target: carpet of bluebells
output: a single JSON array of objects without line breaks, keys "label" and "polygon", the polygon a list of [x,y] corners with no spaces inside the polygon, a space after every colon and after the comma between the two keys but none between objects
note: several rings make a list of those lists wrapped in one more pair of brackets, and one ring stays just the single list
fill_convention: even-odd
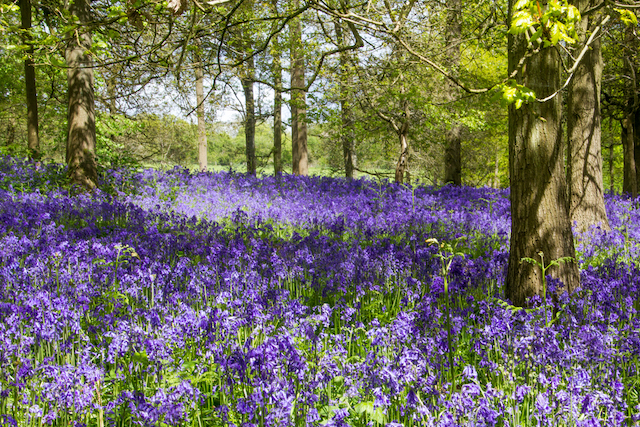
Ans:
[{"label": "carpet of bluebells", "polygon": [[[638,424],[640,328],[640,212],[636,202],[616,195],[606,198],[612,232],[596,229],[576,237],[583,287],[571,296],[534,300],[530,309],[517,309],[504,300],[503,285],[508,254],[509,202],[507,190],[396,185],[368,180],[284,176],[259,178],[233,173],[194,173],[178,168],[165,172],[104,170],[99,192],[75,195],[64,189],[65,168],[55,164],[34,165],[10,158],[0,158],[0,425],[5,426],[535,426],[625,426]],[[549,294],[562,284],[548,280]]]}]

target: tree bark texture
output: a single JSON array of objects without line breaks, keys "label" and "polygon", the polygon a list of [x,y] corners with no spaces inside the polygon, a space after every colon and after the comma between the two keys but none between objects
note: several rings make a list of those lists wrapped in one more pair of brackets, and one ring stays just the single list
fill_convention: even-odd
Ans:
[{"label": "tree bark texture", "polygon": [[246,153],[247,169],[247,173],[254,175],[256,174],[257,167],[255,145],[255,129],[256,125],[255,108],[254,91],[255,71],[253,57],[252,59],[247,60],[245,73],[241,79],[242,84],[245,97],[245,121],[244,125],[245,129]]},{"label": "tree bark texture", "polygon": [[92,38],[90,32],[82,26],[90,21],[90,6],[88,0],[75,0],[69,3],[69,12],[78,17],[80,26],[69,35],[65,55],[68,68],[67,72],[68,88],[68,135],[66,157],[71,185],[76,185],[87,190],[91,190],[97,186],[97,168],[95,156],[96,140],[95,119],[94,82],[93,62],[91,56],[88,52],[92,44]]},{"label": "tree bark texture", "polygon": [[[308,175],[307,127],[306,120],[306,92],[303,88],[305,87],[304,53],[302,43],[302,27],[299,17],[292,22],[291,31],[291,61],[292,65],[291,76],[291,85],[292,137],[292,153],[293,161],[292,170],[293,174],[305,176]],[[294,8],[299,7],[299,0],[294,0]]]},{"label": "tree bark texture", "polygon": [[27,145],[29,158],[37,161],[40,157],[38,112],[37,101],[36,79],[33,58],[34,49],[32,43],[32,38],[30,34],[32,23],[31,0],[20,0],[21,22],[24,33],[23,40],[28,47],[26,53],[26,57],[24,61],[25,77],[25,84],[27,111]]},{"label": "tree bark texture", "polygon": [[[539,252],[543,254],[545,266],[551,261],[564,257],[575,257],[575,252],[567,196],[561,121],[561,99],[559,95],[544,103],[533,101],[517,109],[512,104],[509,109],[509,160],[511,195],[511,226],[510,251],[506,284],[506,295],[516,306],[526,306],[530,297],[543,294],[543,275],[539,266],[521,260],[527,257],[541,262]],[[539,52],[534,53],[525,60],[517,75],[517,82],[535,91],[538,98],[547,97],[560,88],[560,58],[555,48],[541,48]],[[564,283],[563,291],[571,292],[579,286],[579,274],[576,262],[569,262],[548,269],[548,274]],[[509,73],[513,71],[526,52],[527,44],[523,36],[509,35]]]},{"label": "tree bark texture", "polygon": [[[445,134],[444,180],[445,184],[450,183],[454,185],[461,185],[461,142],[463,129],[462,125],[453,119],[450,127]],[[462,24],[461,7],[461,0],[451,0],[447,2],[447,20],[445,38],[447,63],[454,74],[460,62],[460,51]],[[451,103],[456,99],[458,90],[456,85],[447,78],[445,81],[445,98],[447,102]],[[449,108],[452,117],[454,113],[453,108]]]},{"label": "tree bark texture", "polygon": [[[599,38],[592,44],[577,68],[569,86],[567,108],[568,154],[567,158],[570,201],[570,217],[577,230],[584,231],[593,226],[599,226],[605,230],[610,230],[604,200],[603,167],[601,148],[601,118],[600,97],[603,65]],[[577,29],[581,40],[586,41],[588,35],[589,19],[584,16]],[[591,0],[577,0],[572,3],[582,12],[589,6]],[[584,45],[579,45],[577,50],[581,51]]]},{"label": "tree bark texture", "polygon": [[[198,152],[199,170],[202,172],[206,172],[208,167],[208,148],[205,115],[205,109],[204,104],[205,100],[204,93],[204,71],[202,63],[197,52],[195,52],[195,66],[196,88],[196,100],[197,104],[196,108],[198,141]],[[196,43],[196,47],[199,48],[199,43]]]}]

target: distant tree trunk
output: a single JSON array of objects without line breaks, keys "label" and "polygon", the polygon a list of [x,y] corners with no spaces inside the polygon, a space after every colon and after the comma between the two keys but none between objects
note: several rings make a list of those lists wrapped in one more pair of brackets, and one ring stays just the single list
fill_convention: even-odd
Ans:
[{"label": "distant tree trunk", "polygon": [[614,184],[615,177],[614,176],[614,146],[613,142],[610,144],[608,148],[608,161],[609,183],[609,190],[611,194],[613,194],[615,189]]},{"label": "distant tree trunk", "polygon": [[[529,297],[543,294],[543,275],[539,266],[521,260],[526,257],[541,262],[540,253],[546,266],[550,261],[565,257],[575,258],[575,252],[567,196],[561,121],[561,99],[559,94],[543,104],[535,101],[516,109],[514,105],[509,106],[509,153],[511,196],[511,238],[505,294],[516,306],[525,306]],[[560,59],[557,49],[543,48],[526,58],[516,77],[517,82],[535,91],[538,98],[547,97],[560,88]],[[568,262],[547,270],[552,277],[560,279],[564,285],[563,291],[571,292],[579,286],[579,272],[576,262]],[[510,35],[508,39],[508,57],[509,73],[513,72],[527,51],[527,42],[523,35]],[[510,0],[509,7],[511,16],[514,0]]]},{"label": "distant tree trunk", "polygon": [[25,74],[26,104],[27,102],[27,137],[29,158],[37,161],[40,157],[38,113],[35,69],[33,61],[33,57],[34,50],[30,33],[32,23],[31,4],[31,0],[20,0],[21,19],[22,29],[25,30],[24,35],[24,42],[28,47],[26,53],[27,55],[24,62]]},{"label": "distant tree trunk", "polygon": [[255,131],[256,123],[255,112],[254,91],[255,71],[253,58],[249,58],[245,64],[246,68],[245,73],[241,79],[245,97],[245,121],[244,125],[245,129],[246,145],[247,173],[255,175],[257,167],[255,147]]},{"label": "distant tree trunk", "polygon": [[68,86],[68,136],[66,154],[66,159],[71,184],[79,186],[87,190],[93,190],[97,184],[97,167],[95,157],[96,140],[93,62],[91,56],[88,52],[92,45],[92,38],[90,32],[82,26],[91,21],[89,0],[75,0],[68,3],[69,13],[78,17],[80,26],[73,32],[69,34],[65,55],[68,68],[67,72]]},{"label": "distant tree trunk", "polygon": [[273,56],[273,60],[274,88],[274,126],[273,124],[274,136],[273,158],[274,160],[274,172],[276,176],[281,175],[283,171],[282,160],[282,84],[282,75],[281,56],[276,35],[274,43],[276,46],[272,54]]},{"label": "distant tree trunk", "polygon": [[[446,41],[446,52],[447,62],[451,70],[456,70],[460,62],[460,51],[462,24],[461,0],[449,0],[447,3],[447,20],[445,37]],[[445,160],[444,182],[456,185],[461,185],[461,144],[463,127],[460,123],[453,121],[450,128],[446,133],[445,140]],[[447,102],[451,103],[457,98],[457,88],[455,84],[448,79],[445,79],[445,97]],[[452,117],[454,113],[452,108],[449,107]]]},{"label": "distant tree trunk", "polygon": [[500,188],[499,166],[500,155],[500,151],[496,150],[495,160],[494,177],[493,184],[493,188]]},{"label": "distant tree trunk", "polygon": [[[593,226],[599,226],[606,231],[610,229],[605,209],[601,145],[601,125],[600,102],[602,72],[603,66],[599,38],[591,45],[574,74],[569,87],[567,106],[568,156],[568,180],[570,200],[570,217],[578,231],[584,231]],[[580,38],[586,41],[589,19],[585,16],[577,27]],[[581,11],[586,10],[592,0],[574,0],[573,4]],[[579,45],[578,50],[584,48]]]},{"label": "distant tree trunk", "polygon": [[[203,66],[198,53],[196,50],[194,53],[195,61],[196,93],[196,100],[197,104],[196,108],[197,120],[198,144],[198,150],[199,170],[202,172],[206,172],[208,167],[208,148],[205,115],[205,109],[204,104],[205,100],[204,93],[204,71]],[[197,42],[196,45],[196,49],[199,49],[201,43]]]},{"label": "distant tree trunk", "polygon": [[399,140],[400,144],[400,154],[396,165],[395,178],[395,182],[398,184],[403,184],[405,175],[407,171],[408,165],[408,151],[409,147],[408,140],[409,121],[409,117],[406,117],[406,120],[402,124],[398,131]]},{"label": "distant tree trunk", "polygon": [[640,105],[638,109],[637,107],[634,114],[633,126],[634,130],[634,161],[636,173],[636,187],[640,187]]},{"label": "distant tree trunk", "polygon": [[[308,172],[307,131],[306,116],[306,99],[305,82],[304,55],[302,43],[302,27],[299,17],[293,21],[291,28],[291,85],[292,137],[292,151],[293,163],[292,170],[293,174],[307,176]],[[294,8],[299,8],[299,0],[294,0]]]},{"label": "distant tree trunk", "polygon": [[[349,56],[346,51],[340,52],[340,75],[339,79],[340,101],[340,110],[342,126],[341,135],[346,179],[354,179],[356,158],[355,153],[355,123],[349,87],[352,81],[351,75],[349,71]],[[345,46],[344,36],[341,22],[335,22],[335,28],[338,44],[341,48]]]},{"label": "distant tree trunk", "polygon": [[451,129],[446,132],[445,165],[445,173],[444,182],[445,184],[449,183],[455,185],[461,185],[461,156],[462,126],[457,124],[453,124]]},{"label": "distant tree trunk", "polygon": [[628,27],[625,31],[624,66],[624,74],[629,77],[625,85],[625,89],[627,100],[627,105],[624,118],[621,123],[622,130],[621,135],[623,151],[623,192],[634,198],[638,196],[638,179],[637,166],[635,151],[635,143],[636,139],[640,138],[639,129],[635,127],[635,117],[640,107],[640,101],[637,94],[637,81],[634,63],[636,43],[635,31],[632,27]]},{"label": "distant tree trunk", "polygon": [[637,197],[638,188],[637,187],[636,170],[634,137],[635,130],[633,124],[632,116],[628,115],[622,120],[621,125],[622,129],[621,136],[623,151],[623,192],[634,198]]}]

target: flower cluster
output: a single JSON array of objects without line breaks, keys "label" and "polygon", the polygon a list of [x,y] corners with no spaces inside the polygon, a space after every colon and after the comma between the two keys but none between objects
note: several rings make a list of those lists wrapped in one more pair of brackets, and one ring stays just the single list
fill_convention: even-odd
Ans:
[{"label": "flower cluster", "polygon": [[[638,358],[640,354],[638,244],[638,211],[632,202],[612,195],[607,201],[613,232],[593,230],[579,237],[583,287],[577,292],[529,310],[515,310],[501,299],[508,250],[509,214],[508,192],[493,189],[409,187],[383,182],[290,176],[257,178],[233,173],[191,173],[180,168],[167,171],[107,171],[104,186],[114,191],[72,196],[55,186],[64,170],[56,165],[36,166],[9,158],[0,158],[0,425],[153,426],[167,425],[302,426],[558,426],[627,425],[638,421]],[[441,270],[441,248],[428,242],[456,242],[465,256],[452,256],[448,270]]]}]

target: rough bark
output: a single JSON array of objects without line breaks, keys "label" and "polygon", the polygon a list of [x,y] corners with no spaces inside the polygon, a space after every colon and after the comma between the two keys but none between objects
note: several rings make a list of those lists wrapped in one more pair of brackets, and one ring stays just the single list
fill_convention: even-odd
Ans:
[{"label": "rough bark", "polygon": [[[445,134],[444,182],[456,185],[461,185],[461,147],[462,133],[463,129],[462,125],[454,120]],[[447,62],[450,68],[454,73],[460,62],[460,51],[462,24],[461,9],[461,0],[451,0],[447,2],[447,20],[445,37]],[[447,102],[451,103],[456,99],[458,90],[456,85],[447,78],[445,81],[445,98]],[[454,111],[450,107],[450,113],[453,117]]]},{"label": "rough bark", "polygon": [[[544,263],[564,257],[575,257],[575,252],[567,196],[561,121],[561,99],[559,94],[543,104],[536,101],[524,105],[518,110],[513,104],[509,109],[509,160],[511,195],[511,230],[510,251],[506,284],[506,295],[516,306],[526,306],[530,297],[543,294],[543,279],[541,267],[521,260],[525,257],[541,261],[540,252],[544,256]],[[537,52],[532,54],[525,61],[516,78],[518,82],[535,91],[538,98],[544,98],[554,93],[560,86],[560,59],[556,48],[542,48]],[[579,274],[576,262],[568,262],[549,269],[547,273],[564,283],[563,291],[571,292],[579,286]],[[509,72],[514,71],[526,52],[527,44],[523,36],[509,35]]]},{"label": "rough bark", "polygon": [[[293,161],[292,170],[293,174],[307,176],[308,172],[307,134],[306,111],[306,92],[303,88],[305,87],[304,62],[304,55],[302,43],[302,26],[299,18],[296,18],[291,25],[291,85],[292,89],[291,94],[292,128],[292,153]],[[294,8],[299,8],[299,0],[294,0]]]},{"label": "rough bark", "polygon": [[[601,118],[600,97],[603,65],[599,38],[592,44],[577,68],[569,86],[567,108],[568,156],[568,180],[570,199],[570,217],[577,230],[584,231],[593,226],[599,226],[606,231],[610,229],[607,217],[604,199],[603,166],[601,150]],[[581,40],[586,40],[589,25],[588,18],[584,17],[576,28]],[[591,0],[574,0],[573,4],[581,11],[587,10]],[[581,51],[584,46],[578,46],[577,50]]]},{"label": "rough bark", "polygon": [[204,93],[204,71],[202,63],[197,52],[194,53],[195,59],[196,96],[197,107],[196,108],[198,141],[198,152],[199,170],[202,172],[206,172],[208,167],[208,148],[205,115],[205,109],[204,104],[205,100]]},{"label": "rough bark", "polygon": [[256,125],[255,108],[254,91],[255,71],[253,58],[249,58],[245,64],[246,70],[241,80],[242,85],[245,97],[245,119],[244,123],[246,147],[247,173],[255,175],[257,167],[255,145],[255,129]]},{"label": "rough bark", "polygon": [[88,0],[75,0],[68,4],[69,12],[78,17],[80,26],[76,30],[69,34],[65,55],[67,65],[68,97],[68,134],[66,154],[66,158],[70,183],[86,190],[91,190],[97,186],[97,167],[95,157],[96,136],[95,127],[95,111],[93,62],[91,56],[88,52],[92,44],[92,38],[90,32],[83,25],[91,21],[90,12],[90,6]]},{"label": "rough bark", "polygon": [[20,0],[21,20],[22,28],[24,32],[23,40],[28,47],[26,53],[26,57],[24,61],[25,77],[26,102],[27,106],[27,145],[29,158],[37,161],[40,157],[38,113],[37,100],[36,79],[33,58],[34,49],[32,43],[32,38],[29,32],[32,24],[31,0]]}]

